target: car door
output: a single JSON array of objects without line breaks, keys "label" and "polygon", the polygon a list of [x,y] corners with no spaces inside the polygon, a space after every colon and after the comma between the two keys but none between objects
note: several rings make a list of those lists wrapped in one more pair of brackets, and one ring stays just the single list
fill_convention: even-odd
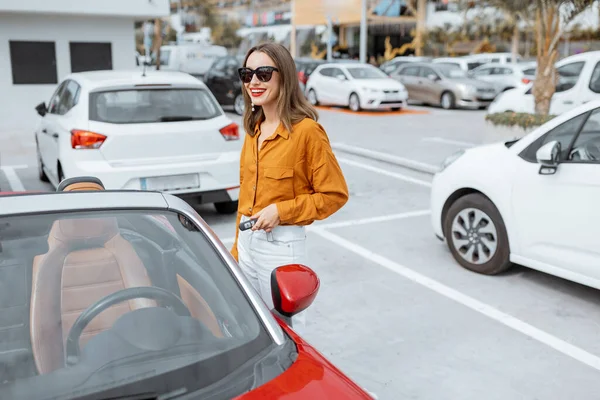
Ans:
[{"label": "car door", "polygon": [[[538,139],[520,154],[521,158],[514,174],[514,183],[512,191],[513,231],[518,237],[520,256],[546,267],[563,269],[569,273],[579,274],[596,279],[600,279],[600,249],[598,245],[600,234],[600,108],[583,113],[565,122]],[[554,174],[540,174],[540,165],[535,158],[535,153],[541,146],[555,140],[561,143],[560,162]]]},{"label": "car door", "polygon": [[333,75],[331,79],[331,83],[332,89],[331,93],[332,99],[332,103],[336,105],[349,105],[349,99],[351,92],[355,89],[352,80],[351,76],[345,72],[342,68],[335,67],[333,70]]},{"label": "car door", "polygon": [[443,89],[440,83],[441,78],[438,73],[431,68],[430,67],[422,66],[419,72],[419,79],[418,83],[419,87],[418,91],[420,94],[422,101],[430,103],[436,103],[440,100]]},{"label": "car door", "polygon": [[472,76],[476,79],[484,81],[489,82],[493,81],[494,77],[493,79],[492,73],[495,67],[478,67],[471,72]]},{"label": "car door", "polygon": [[60,177],[58,172],[59,148],[61,142],[70,141],[71,133],[72,129],[77,128],[70,113],[71,109],[77,104],[81,88],[77,82],[73,80],[68,80],[60,95],[55,113],[50,115],[47,126],[47,131],[45,135],[47,138],[47,147],[46,151],[47,161],[45,165],[55,180],[59,181]]},{"label": "car door", "polygon": [[420,67],[418,66],[407,65],[400,67],[393,75],[392,73],[392,78],[397,80],[404,85],[408,92],[409,99],[413,100],[422,101],[422,97],[420,92],[419,81],[419,75]]},{"label": "car door", "polygon": [[576,107],[582,103],[581,97],[582,93],[579,89],[579,81],[582,76],[582,72],[585,66],[585,61],[576,61],[558,67],[557,70],[559,77],[555,92],[551,99],[550,112],[551,114],[558,115]]},{"label": "car door", "polygon": [[54,125],[55,116],[58,111],[58,108],[61,94],[69,81],[64,81],[57,87],[48,104],[47,112],[41,120],[38,131],[36,133],[37,143],[40,154],[39,155],[42,162],[47,168],[51,168],[51,155],[53,144],[53,139],[51,135],[51,131]]},{"label": "car door", "polygon": [[322,103],[330,104],[334,103],[334,94],[335,86],[333,82],[336,78],[334,78],[334,72],[335,68],[331,67],[326,67],[314,72],[309,79],[310,84],[311,88],[316,94],[318,101]]}]

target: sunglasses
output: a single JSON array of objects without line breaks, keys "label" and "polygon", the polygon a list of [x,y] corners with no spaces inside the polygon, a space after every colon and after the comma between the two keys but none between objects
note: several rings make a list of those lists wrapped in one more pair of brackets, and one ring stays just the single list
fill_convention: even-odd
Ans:
[{"label": "sunglasses", "polygon": [[252,80],[254,75],[262,82],[268,82],[272,77],[273,71],[280,71],[276,68],[271,66],[263,66],[254,70],[247,68],[239,68],[238,70],[240,78],[243,83],[250,83]]}]

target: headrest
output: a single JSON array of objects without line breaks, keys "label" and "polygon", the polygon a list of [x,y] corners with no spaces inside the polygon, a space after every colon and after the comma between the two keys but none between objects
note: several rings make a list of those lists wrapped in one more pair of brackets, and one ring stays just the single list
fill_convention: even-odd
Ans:
[{"label": "headrest", "polygon": [[119,233],[117,221],[115,217],[108,217],[104,218],[77,218],[56,220],[50,232],[50,242],[57,241],[72,249],[78,248],[101,247],[112,238]]},{"label": "headrest", "polygon": [[89,176],[84,176],[82,177],[76,177],[65,179],[58,185],[57,191],[101,191],[106,190],[101,180],[95,177]]}]

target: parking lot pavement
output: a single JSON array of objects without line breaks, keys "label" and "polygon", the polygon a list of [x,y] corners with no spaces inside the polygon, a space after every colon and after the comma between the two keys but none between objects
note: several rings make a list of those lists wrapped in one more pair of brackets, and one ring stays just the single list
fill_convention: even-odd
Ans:
[{"label": "parking lot pavement", "polygon": [[[349,186],[350,200],[344,208],[327,220],[316,223],[309,228],[310,266],[321,276],[321,290],[309,312],[306,338],[361,385],[384,399],[588,399],[595,399],[600,388],[600,301],[595,290],[517,266],[501,276],[489,277],[475,274],[458,266],[443,243],[433,236],[428,208],[431,175],[336,151]],[[433,109],[429,114],[404,114],[385,116],[360,116],[332,111],[323,111],[321,121],[332,139],[352,146],[386,152],[434,165],[459,146],[423,137],[437,137],[447,141],[476,143],[474,123],[483,117],[481,112],[458,111],[454,112]],[[0,190],[10,190],[19,185],[28,190],[52,190],[37,179],[35,148],[12,137],[7,147],[0,147]],[[197,210],[229,247],[235,232],[235,215],[218,215],[211,205],[203,205]],[[435,132],[431,125],[444,125],[448,127]],[[414,118],[429,118],[429,123]],[[417,148],[427,153],[414,153]],[[19,147],[13,153],[10,146]]]}]

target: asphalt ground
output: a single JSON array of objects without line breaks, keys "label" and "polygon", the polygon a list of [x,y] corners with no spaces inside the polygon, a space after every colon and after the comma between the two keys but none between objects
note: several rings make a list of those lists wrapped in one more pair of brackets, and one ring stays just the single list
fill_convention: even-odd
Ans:
[{"label": "asphalt ground", "polygon": [[[499,276],[487,277],[464,270],[452,258],[446,246],[433,235],[429,212],[429,184],[432,175],[376,160],[379,152],[411,165],[435,168],[446,157],[459,149],[502,139],[502,135],[485,124],[483,111],[451,110],[410,106],[411,112],[354,114],[344,110],[320,109],[322,123],[329,135],[349,185],[350,199],[345,207],[326,221],[315,223],[309,230],[310,265],[321,277],[321,290],[309,313],[305,338],[358,383],[383,399],[597,399],[600,386],[600,299],[596,290],[518,266]],[[0,189],[53,190],[38,180],[32,133],[2,133],[0,139]],[[235,231],[235,217],[218,215],[209,204],[197,210],[229,247]],[[369,158],[357,154],[369,151]]]}]

